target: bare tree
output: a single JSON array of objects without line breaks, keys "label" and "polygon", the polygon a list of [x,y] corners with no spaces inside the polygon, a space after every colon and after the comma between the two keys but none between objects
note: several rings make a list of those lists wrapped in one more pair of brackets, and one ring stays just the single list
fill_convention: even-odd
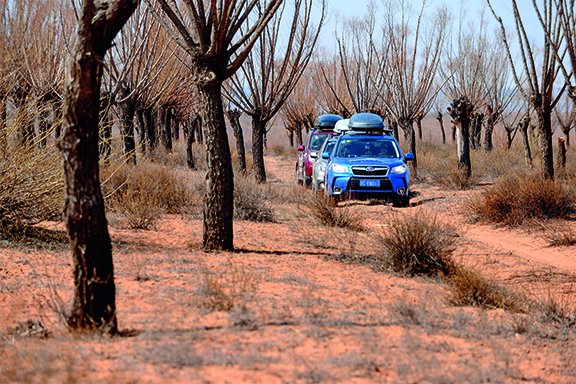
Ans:
[{"label": "bare tree", "polygon": [[562,104],[554,109],[555,113],[556,120],[562,131],[564,135],[565,146],[568,148],[570,147],[570,132],[576,125],[576,108],[573,103],[571,106],[569,101],[565,99]]},{"label": "bare tree", "polygon": [[165,16],[151,4],[153,0],[145,0],[152,13],[169,34],[191,58],[190,69],[195,84],[199,110],[203,122],[207,154],[208,170],[206,176],[206,185],[204,207],[203,248],[213,250],[233,250],[233,193],[234,189],[232,165],[222,101],[222,83],[233,75],[242,65],[256,41],[281,4],[283,0],[268,0],[260,9],[258,0],[209,0],[185,0],[181,3],[167,0],[156,0]]},{"label": "bare tree", "polygon": [[[290,25],[285,25],[284,15],[286,11],[286,3],[282,5],[272,21],[268,25],[241,68],[229,81],[230,86],[225,88],[227,98],[243,112],[252,118],[252,145],[253,163],[256,179],[260,182],[266,182],[266,176],[264,158],[264,143],[266,126],[277,114],[297,83],[306,68],[316,44],[325,16],[325,1],[321,0],[321,13],[319,23],[313,24],[312,11],[315,4],[314,0],[293,0],[293,9],[287,10],[293,12]],[[286,29],[290,32],[284,37],[281,32]],[[282,44],[282,37],[286,38],[286,43]]]},{"label": "bare tree", "polygon": [[77,39],[71,54],[71,59],[65,84],[63,115],[63,136],[59,145],[63,158],[65,178],[65,195],[64,220],[69,234],[74,265],[74,296],[68,323],[71,328],[114,334],[117,329],[112,251],[99,178],[98,128],[100,101],[100,90],[104,57],[116,35],[137,7],[139,0],[116,0],[104,1],[84,0],[78,26]]},{"label": "bare tree", "polygon": [[[400,21],[396,21],[396,16],[392,10],[388,15],[386,29],[388,35],[387,39],[390,43],[388,54],[379,56],[383,57],[379,64],[382,82],[390,93],[389,98],[382,95],[382,99],[387,111],[398,123],[408,137],[409,149],[415,156],[412,162],[413,170],[417,171],[416,137],[413,125],[417,118],[425,114],[436,95],[433,91],[434,80],[440,61],[441,54],[446,35],[445,27],[448,15],[446,8],[439,8],[428,29],[422,25],[426,1],[423,1],[413,34],[409,34],[409,7],[407,3],[401,1]],[[376,87],[380,94],[382,87]],[[388,9],[393,9],[391,3]]]},{"label": "bare tree", "polygon": [[543,15],[538,6],[533,2],[534,7],[541,18],[544,31],[545,42],[541,52],[542,62],[538,70],[536,53],[527,35],[523,20],[519,11],[516,0],[511,0],[521,57],[521,64],[527,76],[527,85],[525,90],[519,78],[517,66],[513,60],[506,30],[501,18],[496,15],[489,0],[488,4],[501,29],[501,35],[516,84],[521,94],[531,105],[538,119],[540,138],[540,145],[542,152],[542,174],[544,178],[554,179],[551,114],[563,92],[564,88],[554,97],[554,84],[560,68],[555,52],[559,51],[564,36],[562,31],[560,18],[553,5],[554,0],[544,0],[544,10]]}]

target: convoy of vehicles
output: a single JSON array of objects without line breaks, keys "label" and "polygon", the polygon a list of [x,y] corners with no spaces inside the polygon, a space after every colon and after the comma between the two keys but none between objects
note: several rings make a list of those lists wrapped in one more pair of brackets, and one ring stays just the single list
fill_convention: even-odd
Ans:
[{"label": "convoy of vehicles", "polygon": [[343,120],[339,115],[327,114],[318,117],[315,122],[314,127],[307,135],[304,141],[303,145],[298,146],[298,160],[296,166],[296,177],[299,184],[311,185],[312,181],[312,175],[313,163],[318,157],[319,151],[327,138],[334,133],[333,129],[338,120]]},{"label": "convoy of vehicles", "polygon": [[[392,135],[390,130],[386,129],[381,118],[377,115],[369,113],[362,113],[352,116],[346,127],[345,121],[339,121],[338,127],[333,127],[329,137],[320,154],[313,157],[315,164],[310,164],[314,171],[314,177],[310,176],[313,189],[318,190],[323,190],[325,195],[336,201],[344,197],[359,198],[374,198],[391,200],[394,206],[401,207],[409,206],[410,192],[410,174],[406,161],[413,159],[413,155],[409,153],[403,154],[397,141]],[[318,178],[323,172],[323,179]]]}]

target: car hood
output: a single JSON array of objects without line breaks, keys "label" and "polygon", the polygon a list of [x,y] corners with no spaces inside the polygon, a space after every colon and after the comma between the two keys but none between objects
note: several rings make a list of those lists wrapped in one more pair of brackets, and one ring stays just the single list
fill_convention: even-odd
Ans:
[{"label": "car hood", "polygon": [[403,160],[398,158],[374,158],[370,157],[354,158],[342,158],[338,157],[333,159],[333,162],[343,165],[354,166],[387,166],[391,168],[405,163]]}]

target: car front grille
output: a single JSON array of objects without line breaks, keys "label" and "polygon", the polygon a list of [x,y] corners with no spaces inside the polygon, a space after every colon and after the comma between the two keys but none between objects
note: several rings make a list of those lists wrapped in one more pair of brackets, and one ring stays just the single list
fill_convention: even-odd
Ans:
[{"label": "car front grille", "polygon": [[359,176],[386,176],[388,173],[389,167],[385,166],[352,166],[351,168],[354,175]]}]

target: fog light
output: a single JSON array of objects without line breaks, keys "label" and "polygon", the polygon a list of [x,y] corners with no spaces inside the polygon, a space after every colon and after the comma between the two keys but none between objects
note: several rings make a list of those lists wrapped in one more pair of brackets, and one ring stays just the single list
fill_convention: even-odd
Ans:
[{"label": "fog light", "polygon": [[406,190],[404,189],[406,188],[399,188],[398,187],[397,192],[400,195],[404,195]]},{"label": "fog light", "polygon": [[324,190],[324,183],[323,182],[319,184],[319,188],[322,190]]},{"label": "fog light", "polygon": [[335,187],[334,190],[335,193],[340,193],[342,192],[342,188],[340,187]]}]

